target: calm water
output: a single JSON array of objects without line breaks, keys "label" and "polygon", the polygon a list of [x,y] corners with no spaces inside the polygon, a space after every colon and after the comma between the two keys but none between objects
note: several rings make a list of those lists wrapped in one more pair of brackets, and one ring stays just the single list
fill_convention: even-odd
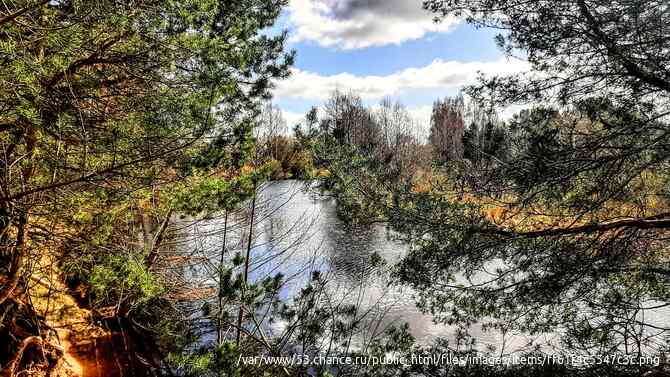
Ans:
[{"label": "calm water", "polygon": [[[287,279],[281,292],[282,299],[289,300],[307,283],[313,271],[320,271],[328,281],[329,295],[338,302],[357,304],[359,315],[366,314],[358,342],[363,342],[382,333],[388,326],[408,323],[412,334],[420,343],[428,343],[435,338],[455,339],[455,328],[433,323],[431,316],[423,313],[415,306],[412,289],[390,284],[388,269],[407,252],[407,246],[401,242],[395,241],[383,226],[363,227],[352,227],[339,220],[336,215],[334,199],[320,194],[303,183],[294,180],[268,183],[259,189],[252,241],[250,276],[251,283],[281,272]],[[203,221],[189,228],[191,237],[185,250],[201,258],[191,267],[189,279],[203,286],[216,286],[215,267],[219,263],[222,248],[224,219],[217,218]],[[504,345],[506,352],[522,349],[530,342],[544,344],[555,342],[555,334],[532,337],[510,334],[504,337],[500,333],[484,332],[477,326],[469,330],[480,348],[494,345],[498,351]],[[227,253],[224,257],[228,262],[236,251],[244,253],[249,226],[248,209],[228,215]],[[280,321],[267,326],[270,332],[281,333],[283,325]],[[371,260],[375,254],[383,258],[387,265],[374,265]],[[666,312],[659,315],[665,320],[669,318]]]},{"label": "calm water", "polygon": [[[430,315],[422,313],[414,304],[413,290],[390,282],[388,269],[406,253],[407,246],[393,238],[387,229],[381,225],[352,227],[337,218],[335,200],[318,192],[301,181],[281,181],[264,185],[259,191],[254,227],[249,278],[251,282],[281,273],[287,278],[281,293],[282,299],[288,300],[296,295],[309,279],[313,271],[319,271],[327,279],[329,294],[336,302],[358,304],[358,316],[364,316],[358,341],[363,342],[377,336],[390,326],[408,323],[412,334],[420,343],[428,343],[436,337],[453,339],[456,328],[434,324]],[[202,286],[216,286],[215,269],[221,255],[224,221],[222,217],[201,222],[190,228],[191,235],[187,250],[202,261],[191,266],[188,278]],[[236,251],[244,254],[248,233],[248,210],[229,215],[228,224],[226,261],[230,260]],[[500,334],[484,332],[475,327],[470,331],[481,345],[501,345],[503,340]],[[270,325],[270,332],[281,333],[283,324],[278,322]],[[384,264],[373,263],[375,255],[383,258]]]}]

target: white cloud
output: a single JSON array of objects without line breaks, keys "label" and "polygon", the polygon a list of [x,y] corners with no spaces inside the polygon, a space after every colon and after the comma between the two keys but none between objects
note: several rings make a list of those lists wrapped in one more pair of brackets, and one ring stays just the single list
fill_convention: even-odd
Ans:
[{"label": "white cloud", "polygon": [[418,107],[408,108],[408,112],[409,112],[413,119],[424,124],[429,123],[432,112],[433,107],[431,103],[431,105],[426,105]]},{"label": "white cloud", "polygon": [[446,31],[459,22],[454,19],[446,19],[439,23],[433,22],[433,15],[422,8],[422,2],[418,0],[291,0],[289,6],[289,18],[293,28],[293,41],[300,41],[305,40],[314,41],[323,46],[344,49],[354,49],[393,44],[398,44],[410,40],[418,39],[430,32],[441,32]]},{"label": "white cloud", "polygon": [[291,98],[311,100],[325,100],[334,90],[352,91],[367,100],[381,99],[386,96],[396,96],[414,90],[443,89],[456,89],[474,82],[479,72],[489,75],[518,73],[529,69],[529,65],[524,61],[503,59],[492,62],[470,62],[444,61],[439,59],[424,67],[411,68],[385,76],[359,76],[347,73],[326,76],[311,72],[294,69],[291,77],[278,83],[275,93],[276,98],[281,99]]},{"label": "white cloud", "polygon": [[417,126],[416,134],[422,140],[426,138],[429,132],[430,126],[430,120],[432,113],[432,104],[418,107],[409,108],[407,109],[411,117],[415,122]]},{"label": "white cloud", "polygon": [[292,112],[284,110],[282,110],[282,115],[288,126],[289,130],[293,130],[291,129],[297,124],[303,124],[305,120],[305,114]]},{"label": "white cloud", "polygon": [[512,119],[512,117],[516,114],[517,114],[523,110],[532,108],[532,105],[528,104],[515,104],[507,107],[501,110],[500,115],[501,119],[505,120],[506,121]]}]

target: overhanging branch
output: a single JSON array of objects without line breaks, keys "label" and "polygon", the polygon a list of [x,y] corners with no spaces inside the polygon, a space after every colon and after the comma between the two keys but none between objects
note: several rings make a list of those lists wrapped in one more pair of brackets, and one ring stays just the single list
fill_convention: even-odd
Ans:
[{"label": "overhanging branch", "polygon": [[670,228],[670,212],[643,218],[629,218],[606,222],[589,224],[574,227],[562,228],[553,228],[534,231],[522,232],[511,231],[499,228],[493,228],[475,229],[475,233],[493,234],[511,238],[534,238],[545,237],[566,236],[579,234],[600,233],[612,230],[625,228],[646,229],[663,229]]}]

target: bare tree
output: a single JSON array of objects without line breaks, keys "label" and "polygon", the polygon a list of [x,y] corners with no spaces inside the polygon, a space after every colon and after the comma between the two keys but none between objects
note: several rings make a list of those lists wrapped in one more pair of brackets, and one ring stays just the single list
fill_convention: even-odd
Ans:
[{"label": "bare tree", "polygon": [[324,106],[325,116],[321,123],[322,130],[332,134],[338,142],[348,144],[353,144],[369,151],[374,149],[380,142],[380,129],[369,109],[363,103],[361,97],[351,92],[345,93],[337,91],[333,93]]},{"label": "bare tree", "polygon": [[433,148],[437,160],[444,162],[460,158],[463,156],[463,137],[465,129],[464,112],[464,101],[462,95],[454,97],[448,97],[443,100],[439,100],[434,103],[431,118],[431,125],[429,141]]},{"label": "bare tree", "polygon": [[387,162],[392,170],[401,178],[406,178],[413,175],[419,171],[421,167],[430,167],[430,157],[426,152],[427,148],[421,142],[419,125],[412,117],[406,107],[399,102],[393,102],[388,98],[384,98],[372,112],[380,130],[381,142],[377,150],[377,159]]},{"label": "bare tree", "polygon": [[268,102],[263,107],[258,117],[257,127],[254,130],[254,135],[258,143],[258,148],[260,156],[274,159],[278,159],[278,147],[276,140],[280,137],[285,136],[288,132],[287,122],[284,118],[282,113],[278,106]]}]

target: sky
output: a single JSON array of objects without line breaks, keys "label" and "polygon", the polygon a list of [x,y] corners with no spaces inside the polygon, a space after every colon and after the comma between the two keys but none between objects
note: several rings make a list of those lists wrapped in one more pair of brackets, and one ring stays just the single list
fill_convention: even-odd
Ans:
[{"label": "sky", "polygon": [[419,124],[428,125],[432,104],[436,99],[457,94],[462,86],[473,83],[479,72],[487,75],[506,74],[527,70],[524,61],[505,57],[494,43],[495,30],[478,29],[458,19],[448,19],[435,23],[432,14],[422,9],[420,0],[291,0],[274,29],[289,31],[288,49],[297,51],[296,61],[290,78],[277,83],[273,101],[282,111],[290,126],[302,121],[306,112],[313,106],[320,106],[333,90],[352,91],[359,94],[368,105],[375,105],[386,97],[404,104]]}]

